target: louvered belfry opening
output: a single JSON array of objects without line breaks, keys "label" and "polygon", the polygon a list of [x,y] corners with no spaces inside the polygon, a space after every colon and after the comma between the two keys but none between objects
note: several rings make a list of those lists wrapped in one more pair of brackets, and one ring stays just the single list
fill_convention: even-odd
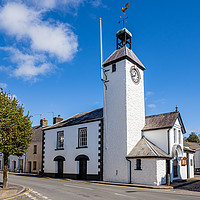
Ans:
[{"label": "louvered belfry opening", "polygon": [[129,31],[125,28],[124,28],[120,30],[116,33],[117,45],[117,49],[119,49],[125,46],[127,46],[130,50],[131,48],[131,41],[132,35],[130,31]]}]

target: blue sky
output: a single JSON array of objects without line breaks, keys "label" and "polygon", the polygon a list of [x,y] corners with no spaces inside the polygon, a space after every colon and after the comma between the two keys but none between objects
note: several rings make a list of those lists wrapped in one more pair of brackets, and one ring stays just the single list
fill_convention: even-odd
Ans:
[{"label": "blue sky", "polygon": [[[118,23],[122,14],[121,9],[127,2],[123,0],[49,0],[42,1],[38,0],[0,0],[0,86],[16,96],[33,117],[33,125],[39,124],[40,114],[52,124],[53,111],[56,117],[59,113],[64,119],[77,113],[103,107],[103,86],[100,79],[99,17],[102,17],[103,27],[103,39],[104,61],[116,48],[116,41],[115,34],[123,26]],[[199,107],[200,91],[199,75],[200,71],[199,57],[200,53],[200,14],[199,10],[200,0],[151,0],[135,0],[129,1],[130,5],[126,13],[128,17],[126,27],[133,33],[132,44],[132,49],[146,67],[145,76],[145,93],[146,115],[156,114],[174,111],[177,104],[188,133],[192,131],[200,133]]]}]

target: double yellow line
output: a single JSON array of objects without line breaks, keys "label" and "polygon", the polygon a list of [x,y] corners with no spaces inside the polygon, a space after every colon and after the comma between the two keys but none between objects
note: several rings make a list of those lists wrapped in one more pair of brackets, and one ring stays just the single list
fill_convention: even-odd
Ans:
[{"label": "double yellow line", "polygon": [[29,193],[34,189],[28,188],[28,190],[18,195],[13,196],[13,197],[6,198],[3,200],[8,200],[12,199],[25,195],[27,193]]}]

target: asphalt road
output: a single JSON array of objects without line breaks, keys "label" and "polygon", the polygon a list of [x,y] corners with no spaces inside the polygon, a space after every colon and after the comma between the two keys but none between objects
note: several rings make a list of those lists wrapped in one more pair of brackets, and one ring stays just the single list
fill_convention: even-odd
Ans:
[{"label": "asphalt road", "polygon": [[[22,196],[15,198],[17,200],[52,200],[96,200],[132,200],[130,199],[139,200],[186,200],[190,199],[195,200],[200,199],[200,193],[182,190],[157,190],[137,188],[129,187],[115,186],[96,184],[85,182],[70,181],[54,179],[50,179],[34,177],[20,176],[13,175],[9,175],[9,183],[23,185],[32,189],[30,191]],[[2,179],[2,175],[0,175],[0,182]]]}]

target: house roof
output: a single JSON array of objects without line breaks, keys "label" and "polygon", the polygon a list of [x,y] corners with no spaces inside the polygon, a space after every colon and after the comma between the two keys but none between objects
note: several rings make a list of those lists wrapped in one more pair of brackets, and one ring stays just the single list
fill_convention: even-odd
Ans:
[{"label": "house roof", "polygon": [[104,61],[103,66],[105,67],[112,64],[124,59],[127,59],[132,62],[137,64],[144,70],[146,69],[139,59],[137,57],[133,52],[133,51],[125,46],[124,47],[119,49],[115,50],[111,56],[110,56]]},{"label": "house roof", "polygon": [[200,147],[200,143],[192,142],[183,141],[183,143],[184,147],[188,147],[193,150],[199,149]]},{"label": "house roof", "polygon": [[99,108],[101,109],[98,109],[86,112],[80,113],[77,114],[65,120],[63,120],[53,125],[46,128],[43,129],[46,130],[50,129],[63,127],[68,126],[84,123],[85,123],[98,120],[103,118],[103,108]]},{"label": "house roof", "polygon": [[140,140],[132,150],[127,156],[127,158],[157,158],[155,157],[164,158],[171,158],[170,156],[154,144],[152,143],[144,137],[143,136]]},{"label": "house roof", "polygon": [[157,129],[172,128],[177,118],[178,118],[180,123],[182,127],[182,132],[184,133],[186,132],[184,126],[179,112],[170,112],[168,113],[160,114],[156,115],[148,116],[145,117],[145,125],[142,131],[155,130]]},{"label": "house roof", "polygon": [[43,127],[39,126],[36,126],[32,127],[33,132],[32,137],[32,142],[37,142],[42,141],[42,137]]},{"label": "house roof", "polygon": [[[158,129],[171,128],[174,124],[177,118],[179,118],[179,120],[182,126],[183,132],[184,133],[185,133],[185,129],[181,119],[180,114],[179,112],[173,112],[169,113],[166,113],[157,115],[147,116],[145,119],[145,125],[142,131],[153,130]],[[79,113],[67,119],[61,121],[57,123],[42,129],[46,130],[56,128],[58,128],[68,126],[95,121],[103,118],[103,108],[99,108],[101,109],[98,109],[86,112],[80,113]]]},{"label": "house roof", "polygon": [[184,151],[186,152],[195,153],[195,150],[194,150],[189,147],[185,147],[184,145]]}]

